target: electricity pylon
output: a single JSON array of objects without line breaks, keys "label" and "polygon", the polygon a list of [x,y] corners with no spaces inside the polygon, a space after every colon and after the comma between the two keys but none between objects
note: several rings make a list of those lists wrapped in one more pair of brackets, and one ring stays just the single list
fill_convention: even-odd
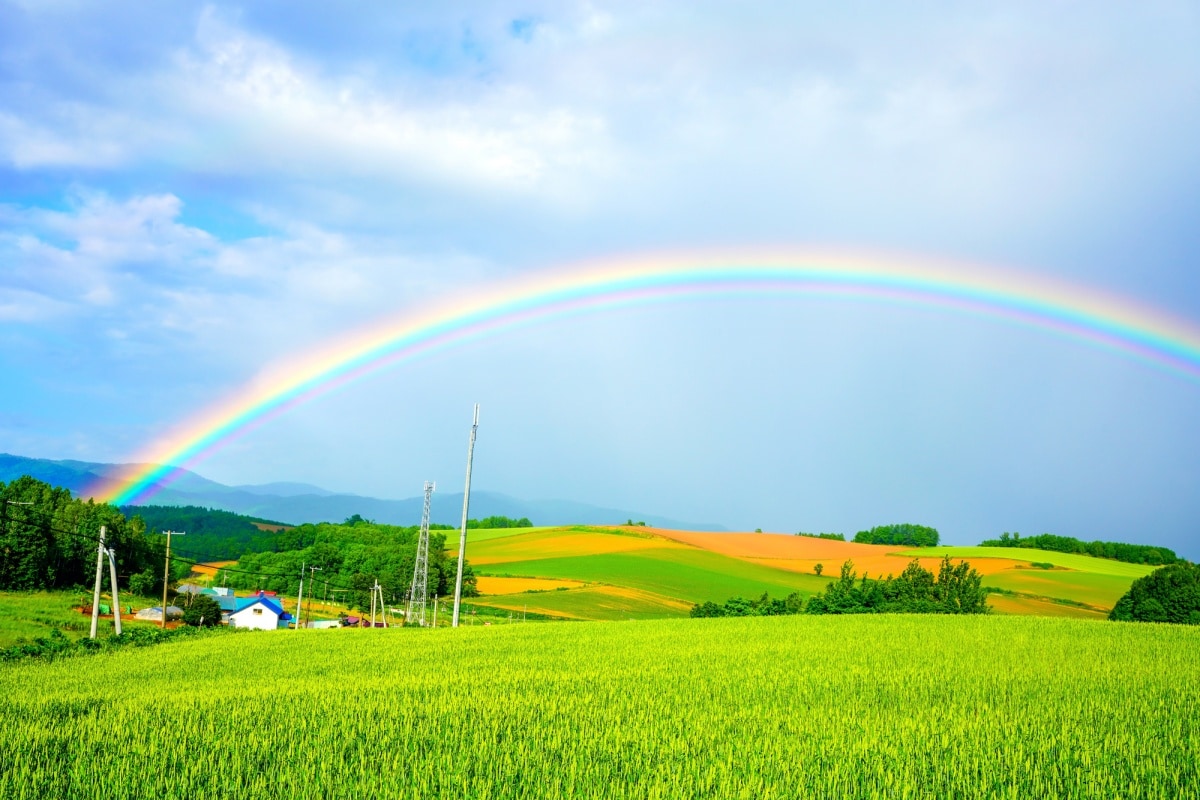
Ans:
[{"label": "electricity pylon", "polygon": [[433,482],[425,481],[424,486],[424,503],[419,538],[416,553],[413,579],[404,624],[410,624],[415,618],[420,626],[426,626],[427,601],[428,557],[431,496],[436,487]]}]

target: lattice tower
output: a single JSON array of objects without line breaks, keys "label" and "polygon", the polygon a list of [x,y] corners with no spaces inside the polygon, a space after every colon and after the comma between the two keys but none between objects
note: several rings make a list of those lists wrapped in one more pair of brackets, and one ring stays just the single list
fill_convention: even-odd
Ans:
[{"label": "lattice tower", "polygon": [[422,518],[414,568],[414,575],[411,587],[406,616],[406,624],[411,624],[414,620],[422,627],[427,625],[428,573],[428,555],[431,497],[436,484],[427,481],[424,485],[424,500]]}]

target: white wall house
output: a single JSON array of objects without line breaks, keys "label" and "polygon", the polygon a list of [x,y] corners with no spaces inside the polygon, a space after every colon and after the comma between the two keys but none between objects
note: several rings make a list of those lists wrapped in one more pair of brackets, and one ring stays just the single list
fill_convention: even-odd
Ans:
[{"label": "white wall house", "polygon": [[266,630],[273,630],[287,627],[292,617],[271,599],[263,597],[239,599],[237,609],[229,615],[229,624],[235,627]]}]

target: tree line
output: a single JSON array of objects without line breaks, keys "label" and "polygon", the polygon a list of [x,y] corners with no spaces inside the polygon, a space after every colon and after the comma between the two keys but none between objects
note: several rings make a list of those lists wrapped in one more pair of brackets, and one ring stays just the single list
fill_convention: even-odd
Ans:
[{"label": "tree line", "polygon": [[711,601],[692,606],[691,617],[766,616],[794,614],[924,613],[943,614],[987,614],[986,592],[982,586],[982,576],[965,561],[953,565],[948,555],[942,561],[936,574],[924,568],[915,558],[899,576],[874,579],[865,574],[858,576],[849,560],[842,565],[840,577],[827,585],[823,593],[814,594],[805,602],[797,591],[783,599],[772,599],[765,592],[757,601],[736,597],[720,605]]},{"label": "tree line", "polygon": [[1159,565],[1173,564],[1180,560],[1172,550],[1164,547],[1095,540],[1087,542],[1071,537],[1046,533],[1034,536],[1022,537],[1020,533],[1005,532],[998,539],[984,540],[979,546],[996,547],[1027,548],[1085,555],[1136,564]]},{"label": "tree line", "polygon": [[857,543],[878,544],[918,547],[930,547],[937,546],[939,542],[939,534],[937,530],[931,527],[907,523],[875,526],[867,531],[860,531],[855,534],[853,541]]},{"label": "tree line", "polygon": [[841,533],[823,532],[818,533],[802,532],[797,532],[795,536],[828,540],[845,541],[845,535]]}]

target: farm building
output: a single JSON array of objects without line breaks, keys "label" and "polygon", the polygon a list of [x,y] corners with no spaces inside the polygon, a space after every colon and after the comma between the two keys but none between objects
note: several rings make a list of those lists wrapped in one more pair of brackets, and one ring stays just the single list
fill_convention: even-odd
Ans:
[{"label": "farm building", "polygon": [[263,596],[249,598],[238,598],[236,609],[229,616],[229,624],[235,627],[265,630],[272,630],[280,628],[287,628],[292,616],[286,612],[271,598]]},{"label": "farm building", "polygon": [[215,588],[206,588],[200,593],[210,597],[217,602],[222,611],[222,617],[224,622],[228,622],[228,618],[230,614],[237,610],[238,598],[235,597],[232,590],[224,587],[219,587]]}]

